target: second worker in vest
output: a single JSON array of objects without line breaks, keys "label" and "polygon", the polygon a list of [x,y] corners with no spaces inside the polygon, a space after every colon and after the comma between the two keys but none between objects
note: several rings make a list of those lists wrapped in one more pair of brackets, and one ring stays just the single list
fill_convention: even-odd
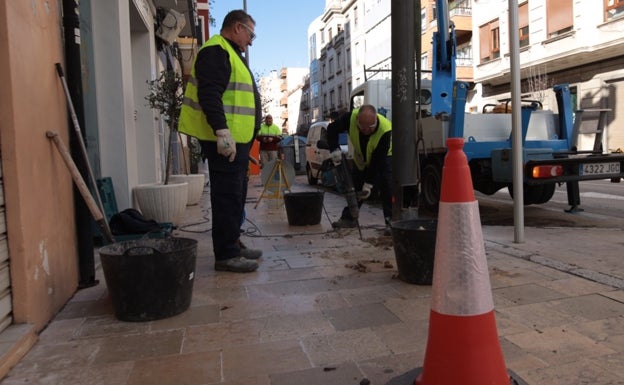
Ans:
[{"label": "second worker in vest", "polygon": [[[375,107],[371,105],[364,105],[359,108],[343,115],[328,125],[327,130],[328,145],[331,152],[332,161],[336,164],[342,160],[342,153],[339,146],[339,133],[346,131],[353,146],[353,159],[352,176],[354,188],[357,192],[359,206],[369,197],[374,186],[379,190],[386,228],[383,234],[391,236],[390,225],[392,213],[392,126],[390,121],[376,111]],[[345,207],[342,212],[341,219],[331,224],[335,228],[351,228],[356,226],[357,222],[352,216],[349,208]]]},{"label": "second worker in vest", "polygon": [[240,242],[240,227],[243,220],[247,189],[247,172],[250,159],[249,153],[255,136],[259,128],[262,116],[260,98],[254,78],[242,54],[247,46],[251,46],[255,36],[255,20],[243,10],[233,10],[225,16],[220,33],[214,35],[200,47],[187,84],[179,124],[179,131],[200,139],[203,154],[208,160],[209,168],[213,250],[215,257],[215,270],[239,272],[253,272],[259,267],[256,260],[262,256],[262,251],[247,248]]},{"label": "second worker in vest", "polygon": [[263,167],[271,161],[277,160],[278,152],[278,145],[281,140],[281,130],[277,125],[273,123],[273,117],[269,113],[265,118],[264,123],[261,124],[257,139],[260,144],[259,150],[260,152],[260,166]]}]

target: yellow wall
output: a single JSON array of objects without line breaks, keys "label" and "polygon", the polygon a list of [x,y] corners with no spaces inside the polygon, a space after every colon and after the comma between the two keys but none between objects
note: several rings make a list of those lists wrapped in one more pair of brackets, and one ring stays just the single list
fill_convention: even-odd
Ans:
[{"label": "yellow wall", "polygon": [[78,284],[77,252],[71,177],[57,150],[45,134],[47,130],[57,131],[68,147],[68,117],[62,85],[55,69],[55,62],[63,62],[62,28],[61,15],[62,2],[45,0],[19,1],[0,1],[0,135],[0,139],[13,297],[14,323],[32,323],[38,331],[51,319],[75,292]]}]

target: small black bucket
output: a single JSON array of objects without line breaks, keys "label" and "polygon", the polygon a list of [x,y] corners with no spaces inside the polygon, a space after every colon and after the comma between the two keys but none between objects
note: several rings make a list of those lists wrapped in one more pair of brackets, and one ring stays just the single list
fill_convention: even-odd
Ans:
[{"label": "small black bucket", "polygon": [[162,319],[179,314],[187,310],[191,302],[195,271],[197,248],[197,241],[190,238],[168,237],[163,239],[147,238],[116,243],[100,248],[99,253],[106,282],[116,318],[123,321],[146,321]]},{"label": "small black bucket", "polygon": [[322,211],[324,195],[323,191],[317,191],[313,192],[307,192],[285,193],[284,198],[288,222],[290,225],[297,226],[316,225],[320,223]]},{"label": "small black bucket", "polygon": [[423,285],[432,285],[436,238],[437,219],[410,219],[397,221],[391,223],[392,235],[399,279],[409,283]]}]

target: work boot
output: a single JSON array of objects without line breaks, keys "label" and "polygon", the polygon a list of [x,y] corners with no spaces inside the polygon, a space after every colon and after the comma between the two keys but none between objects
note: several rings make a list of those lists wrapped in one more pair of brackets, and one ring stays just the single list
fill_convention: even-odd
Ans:
[{"label": "work boot", "polygon": [[223,271],[238,272],[242,273],[251,272],[255,271],[259,266],[257,262],[240,256],[224,260],[219,260],[215,261],[215,271]]},{"label": "work boot", "polygon": [[240,251],[240,256],[251,260],[259,259],[262,255],[263,254],[262,250],[254,249],[250,249],[239,240],[238,243],[239,243]]},{"label": "work boot", "polygon": [[335,228],[355,228],[357,225],[357,221],[354,219],[341,218],[337,221],[332,223],[332,227]]}]

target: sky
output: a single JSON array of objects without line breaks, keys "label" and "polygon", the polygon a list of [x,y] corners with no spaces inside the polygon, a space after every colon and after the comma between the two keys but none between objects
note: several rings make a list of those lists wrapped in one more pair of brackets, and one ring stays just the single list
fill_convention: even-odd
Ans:
[{"label": "sky", "polygon": [[[247,12],[253,17],[256,22],[255,32],[257,36],[249,50],[250,67],[253,72],[262,76],[267,75],[272,70],[279,70],[283,67],[309,67],[307,31],[310,23],[324,12],[325,0],[247,0]],[[210,11],[215,21],[215,25],[209,26],[211,35],[219,32],[225,15],[233,9],[243,9],[244,0],[215,0]]]}]

